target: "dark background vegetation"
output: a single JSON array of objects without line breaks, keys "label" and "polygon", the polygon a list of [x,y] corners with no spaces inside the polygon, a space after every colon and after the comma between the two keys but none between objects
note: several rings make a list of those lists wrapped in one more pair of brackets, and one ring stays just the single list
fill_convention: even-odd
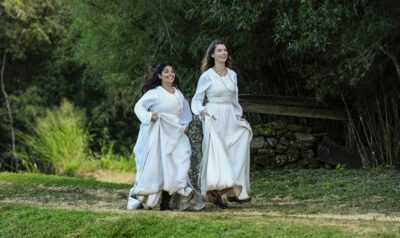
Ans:
[{"label": "dark background vegetation", "polygon": [[[200,63],[206,48],[212,40],[218,38],[226,41],[234,61],[234,70],[238,72],[240,93],[255,93],[261,95],[271,95],[313,97],[319,101],[337,100],[347,104],[349,118],[344,131],[342,124],[336,132],[344,139],[341,143],[360,152],[370,166],[385,165],[399,166],[400,148],[400,2],[396,0],[301,0],[296,1],[284,0],[239,1],[213,0],[202,1],[128,0],[28,0],[24,1],[0,0],[0,51],[2,74],[2,93],[0,99],[0,170],[16,171],[34,167],[46,167],[40,155],[24,137],[35,134],[38,118],[43,118],[52,110],[56,110],[64,100],[71,102],[77,109],[84,112],[84,127],[90,138],[88,147],[92,155],[111,148],[113,153],[129,153],[135,142],[138,126],[132,108],[140,93],[140,86],[149,70],[161,61],[170,61],[174,64],[186,97],[192,97],[200,72]],[[11,136],[12,130],[16,133],[14,147]],[[29,159],[19,154],[29,154]]]}]

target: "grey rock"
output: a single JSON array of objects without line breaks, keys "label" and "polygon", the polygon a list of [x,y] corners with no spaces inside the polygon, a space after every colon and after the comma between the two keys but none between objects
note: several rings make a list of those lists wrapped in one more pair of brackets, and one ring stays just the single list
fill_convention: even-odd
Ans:
[{"label": "grey rock", "polygon": [[272,165],[277,166],[281,166],[286,163],[287,159],[288,158],[284,155],[277,155],[271,158]]},{"label": "grey rock", "polygon": [[257,154],[258,150],[259,149],[251,148],[250,149],[250,155],[252,156],[256,154]]},{"label": "grey rock", "polygon": [[296,148],[289,148],[289,150],[284,154],[278,154],[274,156],[270,157],[271,163],[274,166],[280,166],[291,163],[295,162],[299,157],[299,153]]},{"label": "grey rock", "polygon": [[325,170],[326,169],[332,169],[335,167],[333,165],[326,163],[324,165]]},{"label": "grey rock", "polygon": [[315,143],[310,141],[291,141],[290,144],[299,149],[303,149],[303,150],[308,148],[312,148],[313,147]]},{"label": "grey rock", "polygon": [[307,130],[307,128],[303,126],[295,124],[288,124],[287,127],[288,130],[292,132],[306,132]]},{"label": "grey rock", "polygon": [[289,131],[284,135],[284,136],[290,140],[288,141],[295,141],[296,139],[295,134],[293,132]]},{"label": "grey rock", "polygon": [[262,155],[264,155],[266,157],[270,157],[275,155],[275,150],[271,149],[260,149],[257,154]]},{"label": "grey rock", "polygon": [[282,154],[286,152],[288,148],[288,146],[283,146],[285,145],[278,144],[275,149],[275,152],[278,154]]},{"label": "grey rock", "polygon": [[309,165],[310,163],[310,159],[301,159],[297,162],[299,163],[305,166],[305,165]]},{"label": "grey rock", "polygon": [[255,149],[259,149],[263,147],[265,142],[264,139],[264,137],[260,136],[256,136],[258,137],[253,137],[252,142],[251,140],[250,148]]},{"label": "grey rock", "polygon": [[188,129],[188,135],[191,145],[192,150],[191,161],[191,166],[189,172],[189,176],[191,181],[193,182],[196,187],[197,183],[194,183],[194,182],[198,180],[199,169],[199,165],[202,157],[201,144],[202,146],[202,127],[201,122],[198,117],[194,117]]},{"label": "grey rock", "polygon": [[256,154],[251,160],[253,161],[251,162],[259,166],[264,167],[271,164],[271,162],[268,158],[268,157],[263,154]]},{"label": "grey rock", "polygon": [[281,145],[288,146],[290,144],[290,140],[287,138],[283,136],[283,137],[280,138],[279,142]]},{"label": "grey rock", "polygon": [[306,133],[302,133],[298,132],[299,133],[295,133],[296,141],[310,142],[314,142],[318,139],[316,137],[310,134]]},{"label": "grey rock", "polygon": [[292,147],[289,147],[286,153],[286,154],[288,161],[289,162],[293,162],[299,159],[299,150],[297,148],[290,146]]},{"label": "grey rock", "polygon": [[315,154],[313,150],[303,150],[305,151],[301,151],[300,154],[303,159],[309,159],[313,158]]},{"label": "grey rock", "polygon": [[357,152],[349,149],[336,143],[328,138],[324,137],[318,148],[318,160],[322,161],[333,166],[340,164],[344,164],[348,168],[358,169],[363,167],[363,163],[360,154]]},{"label": "grey rock", "polygon": [[276,132],[276,136],[277,138],[281,138],[283,136],[287,133],[287,129],[283,129],[281,130],[277,130]]},{"label": "grey rock", "polygon": [[265,140],[265,144],[264,147],[269,148],[275,148],[277,146],[277,142],[278,143],[276,138],[268,138]]},{"label": "grey rock", "polygon": [[286,128],[286,122],[281,120],[279,120],[277,121],[271,122],[272,127],[277,130],[281,130],[285,128]]}]

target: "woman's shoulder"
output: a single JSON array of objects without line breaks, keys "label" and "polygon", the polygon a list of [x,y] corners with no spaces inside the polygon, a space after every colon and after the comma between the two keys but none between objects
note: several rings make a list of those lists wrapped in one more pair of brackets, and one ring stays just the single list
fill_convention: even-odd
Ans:
[{"label": "woman's shoulder", "polygon": [[183,95],[182,91],[178,88],[177,87],[173,87],[176,92],[181,95]]},{"label": "woman's shoulder", "polygon": [[159,91],[161,86],[157,86],[157,87],[150,89],[146,92],[144,93],[142,97],[158,97],[159,95]]},{"label": "woman's shoulder", "polygon": [[210,68],[208,69],[201,74],[200,78],[210,77],[210,73],[212,72],[212,68]]},{"label": "woman's shoulder", "polygon": [[234,76],[236,76],[237,75],[235,71],[233,69],[227,68],[228,70],[228,74],[230,74]]},{"label": "woman's shoulder", "polygon": [[210,81],[212,74],[210,74],[210,73],[212,69],[210,67],[209,69],[205,71],[200,75],[199,82],[203,82],[204,83]]}]

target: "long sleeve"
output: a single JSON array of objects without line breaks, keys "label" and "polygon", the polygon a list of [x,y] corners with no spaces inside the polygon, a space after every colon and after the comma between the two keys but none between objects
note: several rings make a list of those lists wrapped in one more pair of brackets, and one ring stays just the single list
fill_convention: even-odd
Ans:
[{"label": "long sleeve", "polygon": [[190,109],[190,106],[188,102],[184,97],[182,93],[179,91],[178,90],[180,100],[181,100],[183,108],[182,111],[179,116],[180,124],[188,126],[189,124],[192,120],[192,113]]},{"label": "long sleeve", "polygon": [[144,124],[149,124],[151,120],[152,112],[149,111],[149,108],[153,105],[159,102],[159,96],[157,90],[153,89],[146,92],[138,101],[135,105],[134,110],[135,113],[139,120]]},{"label": "long sleeve", "polygon": [[180,123],[186,125],[187,127],[192,120],[192,113],[190,109],[190,106],[187,100],[184,100],[183,103],[183,110],[181,114],[180,115]]},{"label": "long sleeve", "polygon": [[192,111],[195,115],[199,115],[202,110],[204,110],[205,107],[202,105],[204,100],[207,88],[211,86],[211,83],[206,73],[203,73],[200,77],[195,94],[192,99],[191,103],[191,107]]},{"label": "long sleeve", "polygon": [[235,115],[241,117],[243,114],[243,110],[239,103],[238,94],[237,77],[236,73],[234,71],[230,71],[232,72],[232,76],[233,82],[235,86],[235,92],[233,101],[234,111]]}]

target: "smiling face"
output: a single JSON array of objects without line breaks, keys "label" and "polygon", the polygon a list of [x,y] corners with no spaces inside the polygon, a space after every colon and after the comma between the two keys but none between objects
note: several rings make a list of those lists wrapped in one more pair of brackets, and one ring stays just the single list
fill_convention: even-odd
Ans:
[{"label": "smiling face", "polygon": [[175,72],[172,66],[166,65],[161,72],[161,74],[158,74],[158,76],[161,80],[163,86],[164,85],[171,86],[175,79]]},{"label": "smiling face", "polygon": [[211,57],[214,58],[215,63],[220,63],[225,64],[225,63],[227,60],[229,55],[226,47],[224,44],[217,44],[215,48],[214,53],[211,54]]}]

